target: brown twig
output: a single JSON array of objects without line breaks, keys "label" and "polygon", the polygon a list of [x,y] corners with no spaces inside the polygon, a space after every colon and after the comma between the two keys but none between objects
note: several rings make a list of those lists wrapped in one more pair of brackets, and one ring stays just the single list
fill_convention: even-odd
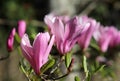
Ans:
[{"label": "brown twig", "polygon": [[55,78],[52,77],[51,79],[54,80],[58,80],[64,77],[65,77],[70,74],[70,73],[72,69],[72,67],[74,60],[73,58],[72,60],[69,67],[67,69],[67,73],[59,77]]},{"label": "brown twig", "polygon": [[5,55],[7,56],[0,56],[0,61],[2,61],[9,58],[10,54]]}]

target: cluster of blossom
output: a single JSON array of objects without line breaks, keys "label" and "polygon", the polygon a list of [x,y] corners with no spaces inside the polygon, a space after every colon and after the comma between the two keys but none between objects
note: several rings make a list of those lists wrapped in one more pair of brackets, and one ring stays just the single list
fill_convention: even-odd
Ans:
[{"label": "cluster of blossom", "polygon": [[[75,44],[77,44],[83,49],[81,50],[85,50],[88,48],[92,37],[95,39],[99,46],[102,52],[106,52],[108,48],[108,47],[112,47],[116,46],[120,44],[120,31],[119,31],[114,27],[112,26],[108,27],[104,27],[98,22],[94,19],[90,18],[86,16],[76,16],[72,18],[71,18],[67,16],[59,16],[52,14],[50,14],[45,16],[44,20],[48,27],[50,33],[47,32],[43,33],[38,33],[35,38],[32,46],[30,43],[30,41],[27,34],[23,34],[25,33],[26,26],[22,24],[18,29],[18,33],[21,38],[21,43],[20,43],[23,54],[25,57],[29,62],[37,75],[41,74],[40,73],[40,68],[48,61],[48,57],[52,48],[53,45],[55,45],[61,55],[64,55],[71,51]],[[8,50],[12,50],[13,46],[15,31],[15,29],[13,29],[8,39]]]},{"label": "cluster of blossom", "polygon": [[115,28],[117,27],[112,26],[108,26],[102,27],[104,26],[99,26],[99,27],[95,32],[93,35],[93,36],[98,43],[99,46],[102,52],[105,52],[109,49],[107,48],[112,48],[116,46],[119,46],[120,44],[120,31]]}]

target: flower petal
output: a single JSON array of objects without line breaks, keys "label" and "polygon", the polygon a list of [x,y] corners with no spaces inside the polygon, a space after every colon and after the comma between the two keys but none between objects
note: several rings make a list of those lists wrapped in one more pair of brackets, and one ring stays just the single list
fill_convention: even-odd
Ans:
[{"label": "flower petal", "polygon": [[55,34],[56,41],[60,41],[59,42],[64,40],[64,25],[62,21],[58,18],[56,18],[54,23],[53,32],[54,36]]},{"label": "flower petal", "polygon": [[50,15],[46,15],[44,19],[44,22],[47,24],[48,28],[53,35],[53,26],[54,28],[53,23],[55,22],[55,18],[54,14],[48,14]]},{"label": "flower petal", "polygon": [[20,37],[21,39],[24,34],[26,30],[26,22],[24,20],[20,20],[18,23],[18,34]]},{"label": "flower petal", "polygon": [[44,60],[43,59],[43,64],[45,64],[47,62],[49,54],[51,50],[55,40],[55,36],[53,35],[51,38],[50,42],[45,53],[43,58]]},{"label": "flower petal", "polygon": [[12,52],[11,51],[13,50],[14,38],[16,31],[15,27],[14,29],[13,27],[12,31],[11,31],[9,36],[7,40],[7,47],[8,51]]},{"label": "flower petal", "polygon": [[83,32],[87,31],[90,25],[90,23],[88,22],[84,22],[84,24],[83,26],[83,23],[80,23],[84,21],[82,21],[81,20],[81,18],[77,17],[75,17],[68,22],[67,23],[65,29],[65,37],[64,50],[65,51],[67,52],[71,50],[71,49],[77,41],[79,37],[80,37]]},{"label": "flower petal", "polygon": [[87,49],[90,43],[91,37],[92,39],[93,34],[99,27],[99,23],[97,23],[94,19],[88,18],[89,23],[90,21],[90,26],[86,32],[83,33],[85,34],[82,34],[78,40],[78,45],[79,43],[80,47],[84,49],[84,50]]},{"label": "flower petal", "polygon": [[75,17],[69,21],[66,25],[65,30],[65,40],[74,40],[80,36],[81,34],[87,30],[88,30],[88,29],[90,25],[91,24],[87,22],[85,23],[84,21],[84,26],[82,22],[81,24],[82,21],[81,18]]},{"label": "flower petal", "polygon": [[[102,52],[106,52],[110,43],[111,37],[112,36],[105,36],[99,39],[99,44]],[[107,38],[107,39],[106,40],[106,38]]]},{"label": "flower petal", "polygon": [[49,42],[50,37],[48,33],[41,33],[37,34],[37,35],[33,43],[34,57],[35,63],[36,61],[36,68],[38,73],[39,71],[39,70],[43,64],[43,60],[44,58],[43,57],[46,51],[48,44],[48,40]]},{"label": "flower petal", "polygon": [[27,60],[31,62],[32,61],[33,53],[32,46],[31,45],[27,34],[26,34],[22,37],[21,41],[21,45],[20,43],[23,54],[27,59]]}]

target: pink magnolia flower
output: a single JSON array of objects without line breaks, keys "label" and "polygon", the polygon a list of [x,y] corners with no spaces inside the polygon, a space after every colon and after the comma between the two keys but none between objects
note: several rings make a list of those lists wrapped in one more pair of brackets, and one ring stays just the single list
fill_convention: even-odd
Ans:
[{"label": "pink magnolia flower", "polygon": [[102,26],[95,32],[94,37],[95,39],[98,43],[102,52],[106,52],[109,47],[113,47],[117,45],[119,42],[118,41],[120,40],[117,40],[119,36],[118,37],[119,33],[118,35],[118,30],[114,27],[113,26],[107,27],[109,26],[105,27],[102,27]]},{"label": "pink magnolia flower", "polygon": [[[41,74],[40,73],[40,69],[48,60],[48,56],[50,52],[54,42],[54,36],[52,36],[51,41],[50,38],[50,37],[48,33],[47,32],[45,33],[40,33],[36,35],[38,36],[36,36],[34,41],[33,44],[34,45],[31,45],[28,37],[27,34],[24,35],[21,40],[21,47],[23,54],[25,57],[29,62],[37,75]],[[48,41],[50,40],[50,42]],[[48,43],[49,42],[49,45]]]},{"label": "pink magnolia flower", "polygon": [[14,39],[14,38],[16,31],[16,29],[14,27],[11,31],[9,36],[7,40],[7,48],[10,53],[13,49]]},{"label": "pink magnolia flower", "polygon": [[81,35],[78,40],[78,43],[82,49],[86,50],[88,47],[90,43],[92,36],[95,30],[96,31],[98,29],[99,25],[99,23],[94,20],[95,19],[89,18],[86,16],[81,16],[81,19],[82,17],[84,22],[89,22],[90,24],[90,26],[86,32],[83,32],[85,33]]},{"label": "pink magnolia flower", "polygon": [[[9,52],[10,50],[10,53],[13,49],[14,38],[16,31],[16,30],[17,29],[13,28],[7,40],[7,48]],[[20,20],[19,22],[18,20],[18,34],[21,39],[24,34],[26,30],[26,24],[24,20]]]},{"label": "pink magnolia flower", "polygon": [[20,20],[19,22],[18,20],[18,34],[20,37],[21,39],[24,34],[26,30],[26,22],[24,20]]},{"label": "pink magnolia flower", "polygon": [[84,22],[82,18],[78,17],[75,17],[71,19],[66,17],[67,16],[60,17],[62,16],[56,16],[49,14],[51,15],[46,15],[44,21],[45,19],[45,23],[48,25],[48,29],[49,28],[51,33],[55,35],[55,42],[58,50],[61,54],[65,54],[71,50],[74,45],[77,41],[79,37],[80,37],[83,32],[84,32],[89,28],[90,24],[91,23],[85,22]]}]

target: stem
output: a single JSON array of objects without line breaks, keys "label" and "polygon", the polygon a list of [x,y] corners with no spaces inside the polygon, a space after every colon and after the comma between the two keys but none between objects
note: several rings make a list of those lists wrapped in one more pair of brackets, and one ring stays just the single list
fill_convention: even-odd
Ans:
[{"label": "stem", "polygon": [[59,69],[58,68],[64,60],[62,58],[58,63],[50,73],[51,74],[55,72],[55,70]]},{"label": "stem", "polygon": [[[73,61],[73,58],[72,60],[69,67],[67,69],[67,73],[59,77],[55,78],[52,77],[52,80],[57,80],[65,77],[70,74]],[[63,60],[60,61],[63,62]]]},{"label": "stem", "polygon": [[67,76],[69,73],[66,74],[56,78],[52,78],[52,80],[57,80]]}]

